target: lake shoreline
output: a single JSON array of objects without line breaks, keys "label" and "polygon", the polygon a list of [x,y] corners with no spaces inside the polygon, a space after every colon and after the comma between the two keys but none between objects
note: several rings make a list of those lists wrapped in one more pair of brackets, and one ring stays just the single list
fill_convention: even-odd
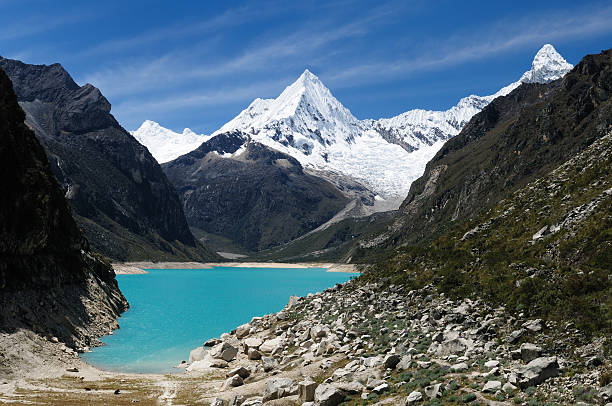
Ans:
[{"label": "lake shoreline", "polygon": [[214,267],[258,268],[278,269],[325,268],[327,272],[360,273],[356,264],[333,263],[320,263],[316,262],[294,263],[262,262],[217,262],[213,263],[191,262],[143,262],[122,262],[111,263],[117,275],[138,274],[144,274],[148,273],[145,269],[163,269],[167,270],[180,269],[210,269]]}]

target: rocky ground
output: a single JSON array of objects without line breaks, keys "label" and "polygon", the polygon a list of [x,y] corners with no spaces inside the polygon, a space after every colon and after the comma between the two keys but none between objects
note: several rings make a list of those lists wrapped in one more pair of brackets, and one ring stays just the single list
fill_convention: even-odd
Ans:
[{"label": "rocky ground", "polygon": [[478,300],[455,301],[435,293],[429,288],[408,292],[394,286],[360,285],[353,281],[305,298],[292,298],[284,311],[252,320],[192,351],[188,361],[181,365],[185,373],[169,375],[129,375],[100,372],[73,359],[76,369],[69,368],[53,378],[24,380],[18,383],[0,383],[0,401],[22,402],[52,400],[52,404],[208,404],[217,406],[290,405],[362,405],[517,404],[527,405],[606,404],[612,402],[612,361],[604,353],[605,339],[588,339],[570,325],[511,316],[502,308],[492,308]]}]

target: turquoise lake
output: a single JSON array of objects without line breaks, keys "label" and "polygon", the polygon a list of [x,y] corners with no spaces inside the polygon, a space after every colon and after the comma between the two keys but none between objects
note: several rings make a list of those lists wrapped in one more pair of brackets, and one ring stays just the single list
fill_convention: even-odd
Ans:
[{"label": "turquoise lake", "polygon": [[165,373],[179,370],[172,368],[183,360],[188,360],[190,350],[201,345],[208,339],[230,331],[239,325],[249,322],[253,317],[280,311],[287,303],[291,295],[303,296],[321,291],[348,280],[358,274],[328,272],[324,269],[283,269],[217,267],[210,269],[158,270],[147,270],[149,274],[127,275],[117,275],[119,287],[130,303],[130,309],[122,315],[119,321],[120,328],[111,335],[101,338],[105,345],[81,356],[88,362],[102,369],[121,372],[148,373]]}]

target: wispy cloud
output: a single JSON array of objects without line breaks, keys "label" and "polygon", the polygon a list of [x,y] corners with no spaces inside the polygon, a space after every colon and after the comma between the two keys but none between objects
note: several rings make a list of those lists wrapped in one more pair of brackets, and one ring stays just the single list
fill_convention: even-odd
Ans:
[{"label": "wispy cloud", "polygon": [[559,13],[538,18],[524,18],[518,21],[500,20],[471,34],[461,33],[447,39],[428,44],[436,52],[428,52],[418,56],[355,64],[328,72],[327,78],[335,87],[348,87],[385,81],[391,78],[428,70],[448,68],[469,62],[488,58],[506,51],[523,48],[527,46],[540,46],[547,42],[579,38],[587,36],[612,32],[612,7],[597,10],[575,11],[571,13]]}]

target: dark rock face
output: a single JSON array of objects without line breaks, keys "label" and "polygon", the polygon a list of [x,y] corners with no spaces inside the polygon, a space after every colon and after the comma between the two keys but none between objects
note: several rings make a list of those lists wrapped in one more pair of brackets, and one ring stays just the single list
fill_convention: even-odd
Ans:
[{"label": "dark rock face", "polygon": [[120,260],[149,259],[204,259],[210,257],[209,253],[197,243],[189,230],[178,196],[155,160],[146,149],[121,127],[110,113],[110,104],[98,89],[89,84],[79,87],[61,65],[29,65],[17,61],[0,58],[0,66],[5,69],[11,80],[21,106],[26,113],[26,121],[46,149],[53,172],[62,186],[75,214],[77,220],[95,249],[112,258]]},{"label": "dark rock face", "polygon": [[[56,179],[52,173],[44,150],[32,131],[24,123],[25,115],[19,106],[9,79],[0,68],[0,162],[3,190],[0,196],[0,332],[9,333],[24,328],[49,337],[54,336],[74,348],[95,344],[98,337],[117,327],[116,319],[127,307],[127,302],[119,290],[112,267],[102,259],[91,252],[89,245],[71,215],[71,210]],[[0,372],[8,366],[3,360],[4,351],[0,351]]]},{"label": "dark rock face", "polygon": [[250,250],[261,250],[289,241],[312,230],[332,217],[348,202],[347,198],[327,181],[305,173],[298,161],[287,155],[250,140],[247,134],[232,132],[219,135],[204,143],[198,149],[161,166],[178,191],[190,226],[199,228],[209,233],[223,236]]},{"label": "dark rock face", "polygon": [[412,184],[409,194],[401,206],[396,222],[381,240],[388,244],[421,242],[444,231],[455,221],[469,219],[489,208],[522,186],[548,172],[584,149],[606,133],[612,125],[612,50],[607,50],[598,55],[588,55],[564,78],[546,85],[524,84],[507,96],[496,99],[468,123],[459,135],[449,140],[427,166],[424,175]]}]

